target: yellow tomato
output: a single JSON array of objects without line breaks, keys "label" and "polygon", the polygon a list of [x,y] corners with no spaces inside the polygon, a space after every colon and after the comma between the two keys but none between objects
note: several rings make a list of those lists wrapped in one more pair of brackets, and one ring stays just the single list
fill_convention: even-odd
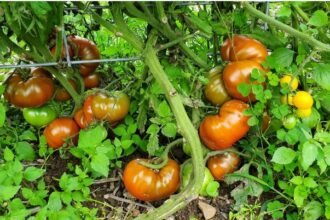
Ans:
[{"label": "yellow tomato", "polygon": [[282,87],[286,84],[288,84],[290,86],[291,90],[296,90],[298,86],[298,81],[297,77],[292,78],[294,77],[290,74],[286,74],[288,75],[284,75],[280,80],[280,84]]},{"label": "yellow tomato", "polygon": [[287,94],[289,95],[282,95],[280,98],[280,100],[282,104],[286,104],[293,105],[293,95],[291,94]]},{"label": "yellow tomato", "polygon": [[296,111],[296,115],[301,118],[305,118],[310,116],[312,112],[312,108],[308,108],[310,109],[297,109]]},{"label": "yellow tomato", "polygon": [[313,105],[313,98],[308,92],[304,91],[298,91],[294,97],[293,98],[293,102],[294,106],[298,108],[299,109],[310,109]]}]

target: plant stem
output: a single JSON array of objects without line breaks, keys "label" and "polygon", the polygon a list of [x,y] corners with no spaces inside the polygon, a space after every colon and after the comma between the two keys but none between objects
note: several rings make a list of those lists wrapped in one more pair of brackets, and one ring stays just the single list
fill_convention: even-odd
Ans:
[{"label": "plant stem", "polygon": [[307,14],[299,7],[300,6],[295,3],[292,3],[291,5],[294,10],[298,13],[301,18],[304,18],[302,19],[306,22],[309,22],[309,18]]},{"label": "plant stem", "polygon": [[165,149],[161,156],[160,155],[161,162],[157,164],[153,164],[145,161],[139,160],[138,163],[149,168],[157,170],[160,169],[165,166],[168,162],[168,154],[171,148],[178,145],[183,143],[184,139],[182,138],[180,138],[168,144]]},{"label": "plant stem", "polygon": [[200,31],[196,31],[195,33],[181,37],[178,38],[165,44],[160,45],[158,49],[157,50],[158,53],[160,51],[166,49],[175,45],[182,42],[194,37],[198,34],[200,33]]},{"label": "plant stem", "polygon": [[271,25],[273,25],[278,28],[295,37],[299,38],[299,39],[304,41],[314,47],[318,50],[323,51],[330,51],[330,45],[323,43],[306,34],[296,30],[293,28],[283,23],[278,21],[271,17],[261,12],[256,9],[250,4],[247,2],[242,2],[242,4],[246,10],[252,14],[252,15],[257,17],[263,20]]},{"label": "plant stem", "polygon": [[176,119],[179,131],[191,147],[192,151],[193,172],[194,178],[182,192],[170,198],[161,206],[145,214],[140,215],[137,219],[142,220],[154,220],[156,216],[158,219],[163,219],[174,213],[185,206],[193,199],[197,198],[200,189],[204,178],[204,166],[200,166],[203,162],[202,149],[198,133],[191,122],[185,110],[179,95],[169,80],[160,63],[157,57],[156,52],[152,45],[155,35],[152,35],[147,43],[145,53],[145,61],[156,80],[161,86],[171,107]]}]

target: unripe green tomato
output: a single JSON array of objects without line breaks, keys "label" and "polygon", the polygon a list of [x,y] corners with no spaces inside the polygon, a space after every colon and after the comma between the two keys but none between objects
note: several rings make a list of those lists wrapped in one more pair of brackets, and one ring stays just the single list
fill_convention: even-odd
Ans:
[{"label": "unripe green tomato", "polygon": [[[183,144],[183,151],[186,155],[191,156],[191,147],[188,143],[184,143],[186,144]],[[210,150],[202,145],[203,155],[204,157]]]},{"label": "unripe green tomato", "polygon": [[317,125],[320,121],[320,115],[318,111],[314,108],[312,108],[312,112],[310,116],[303,118],[302,119],[302,123],[306,125],[310,128],[313,128],[317,126]]},{"label": "unripe green tomato", "polygon": [[49,105],[45,105],[37,108],[24,108],[23,111],[23,116],[26,121],[30,124],[36,127],[42,127],[47,125],[55,119],[57,118],[58,114],[55,108]]},{"label": "unripe green tomato", "polygon": [[297,120],[296,116],[292,114],[288,115],[282,120],[282,122],[284,127],[289,130],[294,128],[296,126]]},{"label": "unripe green tomato", "polygon": [[[181,192],[188,184],[193,170],[193,166],[191,162],[187,162],[189,163],[185,163],[183,167],[181,167],[182,171],[182,177],[180,188]],[[207,187],[210,182],[214,181],[214,179],[211,173],[207,167],[205,167],[203,184],[200,190],[199,194],[203,196],[208,196],[207,191]]]}]

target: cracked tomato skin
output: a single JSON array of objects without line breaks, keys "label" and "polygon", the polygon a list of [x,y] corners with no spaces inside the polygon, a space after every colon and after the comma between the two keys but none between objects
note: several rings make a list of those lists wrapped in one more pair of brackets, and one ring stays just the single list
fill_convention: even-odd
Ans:
[{"label": "cracked tomato skin", "polygon": [[239,140],[245,136],[249,129],[248,121],[249,117],[243,114],[244,110],[248,109],[249,105],[239,100],[233,99],[223,104],[221,108],[218,115],[210,115],[205,117],[201,124],[199,128],[199,133],[202,141],[209,149],[214,150],[221,150],[226,149],[232,146]]},{"label": "cracked tomato skin", "polygon": [[92,100],[92,111],[95,118],[99,120],[105,120],[111,123],[117,122],[121,120],[128,114],[129,110],[130,102],[129,97],[124,93],[120,92],[116,92],[112,95],[114,96],[109,97],[103,94],[99,94],[95,95],[94,96]]},{"label": "cracked tomato skin", "polygon": [[144,159],[135,159],[128,163],[124,170],[123,177],[124,184],[127,191],[132,195],[138,199],[145,201],[155,201],[163,199],[168,197],[177,191],[180,185],[180,166],[175,160],[169,159],[167,164],[159,170],[153,170],[142,165],[137,161],[141,160],[148,161]]},{"label": "cracked tomato skin", "polygon": [[[68,36],[68,41],[72,47],[76,57],[80,60],[95,60],[100,58],[100,53],[96,45],[91,41],[87,39],[81,37],[75,36]],[[79,71],[82,76],[86,76],[94,72],[96,69],[98,67],[99,63],[84,63],[86,64],[81,64],[79,68]]]},{"label": "cracked tomato skin", "polygon": [[16,106],[16,107],[25,108],[38,107],[43,105],[51,99],[54,93],[55,89],[54,83],[48,72],[40,68],[38,68],[32,71],[32,76],[27,79],[28,80],[23,80],[19,73],[13,73],[7,81],[7,85],[4,94],[5,99],[10,103]]},{"label": "cracked tomato skin", "polygon": [[256,101],[255,95],[251,91],[249,95],[245,98],[238,90],[238,85],[242,83],[249,84],[261,84],[257,82],[251,82],[250,80],[250,76],[252,72],[253,69],[258,69],[262,71],[264,71],[264,70],[260,64],[254,61],[248,60],[244,60],[246,61],[241,61],[233,62],[229,63],[225,68],[223,72],[223,81],[226,89],[230,96],[234,97],[233,98],[241,100],[246,102],[250,101],[252,102]]},{"label": "cracked tomato skin", "polygon": [[225,41],[220,50],[222,59],[225,61],[231,61],[252,60],[261,63],[265,60],[268,54],[267,49],[262,43],[254,39],[241,35],[235,35],[231,38],[229,38]]},{"label": "cracked tomato skin", "polygon": [[239,166],[240,162],[240,157],[236,154],[232,152],[226,152],[226,153],[219,155],[214,156],[209,158],[208,163],[207,161],[207,166],[210,171],[215,179],[218,180],[223,180],[225,175],[233,172],[237,170]]},{"label": "cracked tomato skin", "polygon": [[69,138],[73,138],[73,141],[76,142],[78,137],[77,135],[79,132],[79,127],[75,121],[73,119],[64,117],[62,118],[58,118],[51,122],[45,129],[43,133],[46,138],[47,142],[47,143],[51,148],[56,149],[61,147]]}]

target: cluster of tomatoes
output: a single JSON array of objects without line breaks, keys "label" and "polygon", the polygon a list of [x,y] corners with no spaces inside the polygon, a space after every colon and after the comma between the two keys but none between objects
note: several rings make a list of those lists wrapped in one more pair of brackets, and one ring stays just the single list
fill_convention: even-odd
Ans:
[{"label": "cluster of tomatoes", "polygon": [[[117,91],[110,94],[98,93],[88,96],[84,102],[83,107],[76,112],[73,119],[69,117],[58,117],[59,113],[53,105],[52,99],[59,101],[65,101],[71,98],[70,94],[62,87],[56,87],[52,74],[42,68],[31,69],[31,71],[25,80],[19,72],[14,72],[8,79],[6,83],[7,85],[4,94],[5,99],[10,103],[15,106],[23,109],[23,116],[28,123],[39,128],[45,127],[43,134],[46,138],[48,146],[55,149],[62,147],[67,141],[72,141],[75,145],[77,141],[77,135],[81,128],[85,128],[94,121],[99,120],[104,120],[114,124],[123,119],[128,112],[130,103],[129,97],[125,94]],[[87,39],[75,36],[68,36],[69,48],[69,57],[81,60],[92,60],[101,58],[98,48],[94,43]],[[85,89],[90,89],[98,86],[100,82],[99,74],[94,72],[100,63],[84,63],[79,66],[79,72],[83,79]],[[76,90],[78,84],[72,79],[67,79]],[[67,54],[62,46],[61,56],[62,58]],[[53,47],[50,53],[55,54],[56,47]]]},{"label": "cluster of tomatoes", "polygon": [[[260,63],[265,61],[268,53],[266,47],[258,41],[241,35],[234,35],[233,37],[226,40],[221,48],[221,56],[223,60],[229,62],[225,67],[221,75],[222,68],[218,67],[211,70],[209,74],[210,80],[204,92],[207,99],[214,104],[220,106],[219,114],[206,116],[200,125],[199,130],[201,139],[205,146],[212,150],[223,150],[232,148],[234,144],[246,135],[250,127],[248,124],[249,117],[244,115],[244,111],[249,108],[248,102],[252,102],[256,101],[254,94],[251,92],[247,96],[243,96],[238,90],[238,86],[242,83],[249,84],[256,84],[259,82],[251,82],[250,77],[253,69],[257,69],[263,72],[264,70]],[[233,152],[229,152],[217,156],[211,157],[208,161],[208,167],[213,176],[216,180],[222,180],[226,174],[233,172],[238,168],[240,161],[239,156]]]},{"label": "cluster of tomatoes", "polygon": [[[308,119],[311,115],[313,111],[312,107],[314,102],[313,97],[308,92],[304,91],[296,91],[297,87],[298,89],[299,82],[298,78],[290,74],[286,74],[288,75],[284,75],[280,80],[280,84],[282,88],[288,86],[290,91],[289,94],[288,94],[281,96],[281,103],[290,105],[297,109],[295,111],[295,116],[294,114],[290,114],[283,119],[283,125],[286,129],[290,129],[294,128],[297,122],[297,116],[303,120],[308,120]],[[312,127],[313,125],[315,123],[312,123]]]}]

